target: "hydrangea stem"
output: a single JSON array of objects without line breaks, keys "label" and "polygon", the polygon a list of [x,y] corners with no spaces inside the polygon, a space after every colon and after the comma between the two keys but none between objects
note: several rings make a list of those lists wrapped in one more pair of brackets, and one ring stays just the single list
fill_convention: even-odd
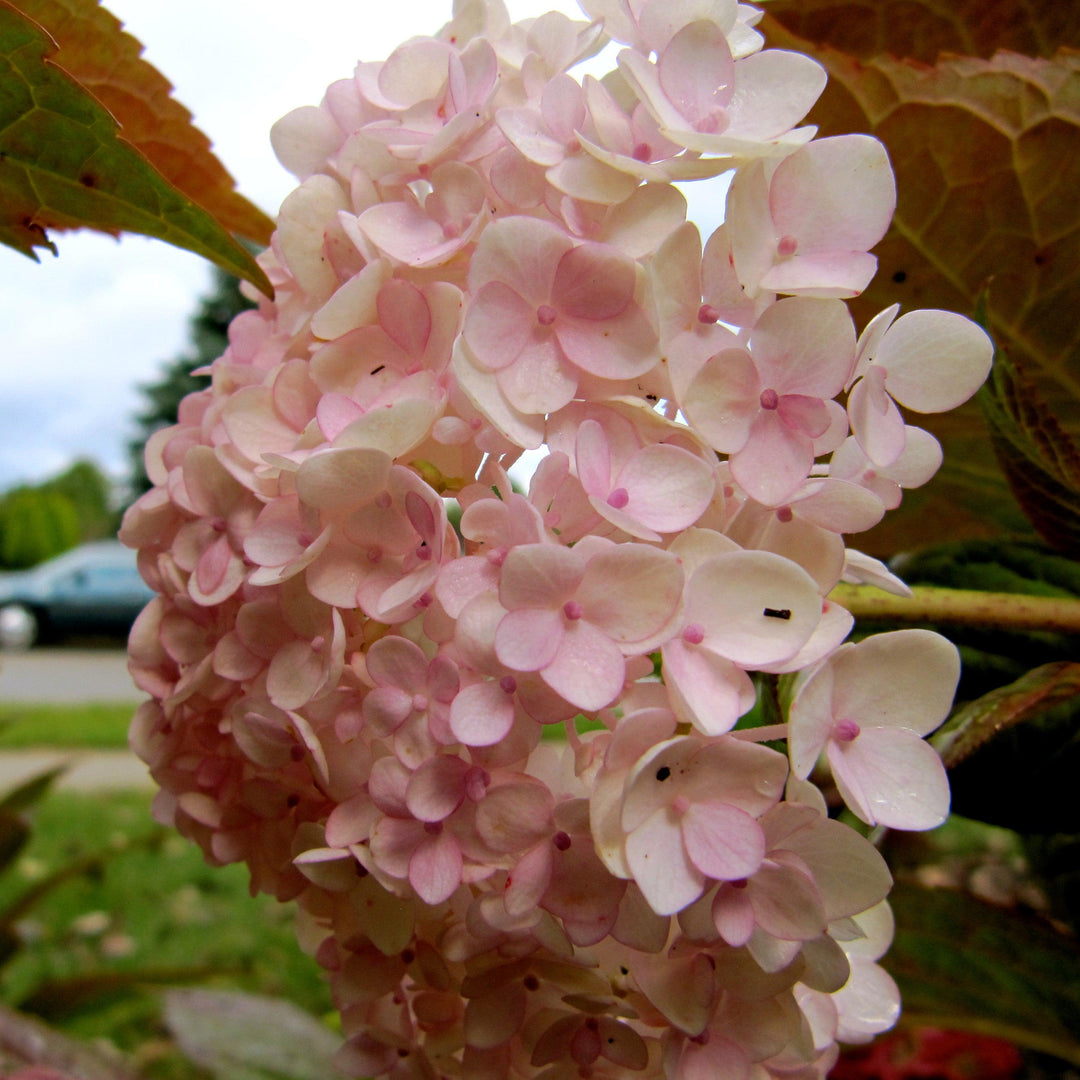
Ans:
[{"label": "hydrangea stem", "polygon": [[911,597],[900,597],[871,587],[840,584],[831,592],[830,597],[851,611],[857,619],[874,619],[905,623],[950,624],[1020,631],[1038,630],[1080,634],[1080,599],[1036,596],[931,587],[915,587]]}]

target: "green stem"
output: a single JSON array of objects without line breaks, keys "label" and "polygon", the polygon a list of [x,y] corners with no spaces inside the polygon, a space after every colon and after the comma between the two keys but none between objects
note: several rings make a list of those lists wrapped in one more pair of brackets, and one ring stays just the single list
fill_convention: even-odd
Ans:
[{"label": "green stem", "polygon": [[851,612],[857,618],[913,623],[954,624],[975,627],[1019,631],[1045,631],[1080,634],[1080,599],[1035,596],[930,587],[914,587],[912,597],[899,597],[871,587],[840,584],[828,596]]}]

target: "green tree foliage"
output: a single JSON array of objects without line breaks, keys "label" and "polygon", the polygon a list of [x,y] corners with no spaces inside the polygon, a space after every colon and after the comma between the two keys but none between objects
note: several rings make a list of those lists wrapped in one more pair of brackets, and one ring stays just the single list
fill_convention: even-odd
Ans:
[{"label": "green tree foliage", "polygon": [[118,516],[113,504],[109,480],[94,462],[80,459],[60,473],[37,485],[19,485],[0,496],[0,567],[15,569],[30,567],[84,542],[114,535],[118,526]]},{"label": "green tree foliage", "polygon": [[131,466],[131,494],[133,499],[152,487],[146,474],[143,452],[146,441],[154,432],[177,422],[179,404],[186,395],[208,385],[209,377],[191,374],[195,370],[210,363],[223,353],[228,342],[227,331],[228,325],[236,314],[254,305],[241,294],[237,279],[215,268],[211,289],[200,301],[190,323],[190,345],[188,350],[165,365],[158,381],[142,387],[147,406],[136,416],[137,433],[129,443],[129,455]]},{"label": "green tree foliage", "polygon": [[72,499],[61,491],[25,486],[10,491],[0,502],[0,560],[5,568],[16,569],[27,568],[75,546],[80,541],[79,516]]},{"label": "green tree foliage", "polygon": [[94,462],[83,459],[76,462],[61,473],[40,485],[40,490],[46,493],[55,493],[65,497],[70,501],[77,515],[80,542],[101,539],[114,535],[119,523],[109,480]]}]

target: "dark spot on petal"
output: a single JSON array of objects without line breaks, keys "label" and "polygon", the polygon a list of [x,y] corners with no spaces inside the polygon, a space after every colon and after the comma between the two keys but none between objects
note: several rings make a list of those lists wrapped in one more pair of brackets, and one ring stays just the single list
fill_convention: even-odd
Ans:
[{"label": "dark spot on petal", "polygon": [[905,271],[899,270],[894,273],[892,277],[893,282],[900,285],[906,281],[907,275]]},{"label": "dark spot on petal", "polygon": [[763,612],[763,616],[787,621],[791,619],[792,614],[790,609],[775,609],[766,607]]},{"label": "dark spot on petal", "polygon": [[667,766],[661,766],[656,773],[656,779],[661,782],[666,781],[671,775],[671,769]]}]

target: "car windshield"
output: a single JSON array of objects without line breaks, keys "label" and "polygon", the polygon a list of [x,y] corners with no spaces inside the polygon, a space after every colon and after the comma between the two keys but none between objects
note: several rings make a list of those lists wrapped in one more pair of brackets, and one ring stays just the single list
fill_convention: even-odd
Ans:
[{"label": "car windshield", "polygon": [[109,544],[100,546],[87,546],[72,550],[34,568],[31,572],[44,584],[49,584],[64,576],[80,569],[105,568],[135,571],[136,563],[135,553],[118,544],[114,546]]}]

